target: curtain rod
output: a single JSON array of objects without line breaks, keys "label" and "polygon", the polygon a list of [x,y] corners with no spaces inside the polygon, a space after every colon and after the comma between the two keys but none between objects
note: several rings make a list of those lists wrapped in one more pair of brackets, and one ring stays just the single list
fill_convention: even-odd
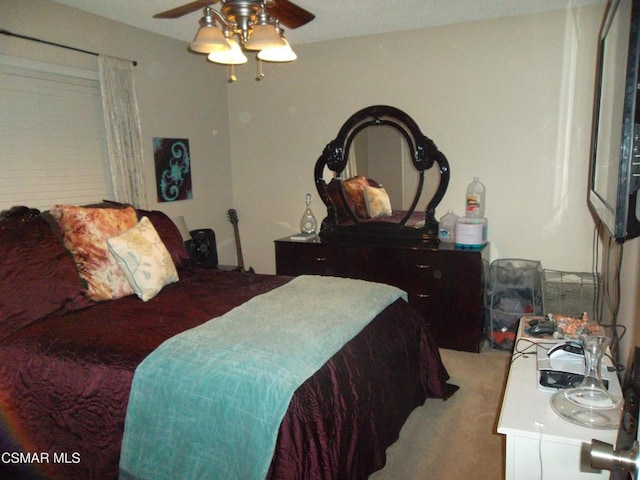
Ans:
[{"label": "curtain rod", "polygon": [[[7,30],[0,28],[0,34],[19,38],[45,44],[62,48],[79,52],[96,56],[101,55],[98,53],[70,46],[52,42],[24,35],[13,33]],[[137,61],[131,61],[134,66],[137,66]]]}]

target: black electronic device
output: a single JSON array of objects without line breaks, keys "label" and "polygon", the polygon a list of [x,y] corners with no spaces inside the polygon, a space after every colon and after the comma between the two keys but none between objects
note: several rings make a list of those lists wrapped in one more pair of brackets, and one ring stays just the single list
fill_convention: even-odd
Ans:
[{"label": "black electronic device", "polygon": [[[538,389],[542,391],[554,392],[559,389],[572,388],[579,386],[584,379],[585,369],[585,359],[584,355],[575,354],[582,348],[578,342],[568,341],[567,342],[551,343],[540,342],[536,343],[536,350],[538,377]],[[608,388],[609,382],[617,373],[610,371],[603,364],[601,372],[603,384]]]},{"label": "black electronic device", "polygon": [[539,382],[540,386],[550,389],[557,389],[574,388],[580,385],[584,379],[584,374],[560,371],[548,370],[540,370],[539,375]]},{"label": "black electronic device", "polygon": [[590,182],[588,200],[589,207],[618,243],[640,236],[640,203],[637,198],[640,187],[640,113],[637,108],[640,44],[640,0],[614,0],[609,3],[600,28],[592,140]]},{"label": "black electronic device", "polygon": [[[546,391],[553,391],[550,389],[561,389],[578,387],[584,379],[584,374],[552,370],[540,370],[539,375],[539,384]],[[607,379],[602,379],[605,388],[608,388],[609,382]]]},{"label": "black electronic device", "polygon": [[528,334],[533,336],[552,335],[556,330],[556,323],[552,321],[548,320],[531,320],[529,324]]},{"label": "black electronic device", "polygon": [[202,268],[217,268],[218,264],[218,260],[215,234],[213,230],[209,229],[200,229],[196,230],[190,231],[192,237],[189,243],[188,251],[191,262],[191,265]]},{"label": "black electronic device", "polygon": [[583,359],[584,357],[584,350],[582,346],[577,342],[573,342],[569,341],[569,342],[560,343],[549,349],[547,353],[548,357],[552,359],[561,358],[568,358],[575,357]]}]

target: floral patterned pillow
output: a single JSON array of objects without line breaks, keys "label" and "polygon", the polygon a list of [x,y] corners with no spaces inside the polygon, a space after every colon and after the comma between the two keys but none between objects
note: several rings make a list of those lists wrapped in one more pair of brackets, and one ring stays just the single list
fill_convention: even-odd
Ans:
[{"label": "floral patterned pillow", "polygon": [[144,301],[148,301],[159,293],[164,286],[178,281],[178,274],[171,256],[148,217],[144,216],[135,227],[115,237],[108,239],[108,246],[137,296]]},{"label": "floral patterned pillow", "polygon": [[58,223],[64,245],[71,253],[81,278],[87,282],[87,296],[93,300],[98,301],[115,299],[134,294],[133,290],[115,259],[108,250],[107,240],[135,226],[137,222],[137,216],[134,208],[130,207],[114,209],[110,208],[90,208],[65,205],[57,205],[49,211]]},{"label": "floral patterned pillow", "polygon": [[368,216],[365,203],[364,192],[365,187],[369,185],[368,180],[363,176],[355,176],[343,181],[342,185],[346,194],[346,197],[355,215],[360,218],[367,218]]}]

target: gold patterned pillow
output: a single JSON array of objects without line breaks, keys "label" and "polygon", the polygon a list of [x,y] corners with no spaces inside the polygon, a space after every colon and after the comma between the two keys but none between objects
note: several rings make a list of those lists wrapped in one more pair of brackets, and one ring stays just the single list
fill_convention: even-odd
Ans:
[{"label": "gold patterned pillow", "polygon": [[144,301],[148,301],[159,293],[164,286],[178,281],[178,274],[171,256],[148,217],[143,216],[136,226],[117,236],[107,240],[108,246],[137,296]]},{"label": "gold patterned pillow", "polygon": [[114,209],[110,208],[89,208],[66,205],[57,205],[49,211],[59,225],[64,245],[71,253],[81,278],[87,282],[87,294],[92,300],[99,301],[120,298],[134,293],[124,274],[108,249],[107,239],[119,234],[135,226],[137,222],[137,216],[135,210],[131,207]]},{"label": "gold patterned pillow", "polygon": [[363,176],[355,176],[343,181],[342,184],[348,203],[357,217],[362,218],[367,218],[368,215],[365,203],[364,192],[365,187],[369,186],[368,180]]},{"label": "gold patterned pillow", "polygon": [[365,186],[364,191],[365,202],[367,211],[370,217],[374,218],[384,216],[388,216],[392,215],[392,211],[389,197],[386,191],[383,187],[379,187]]}]

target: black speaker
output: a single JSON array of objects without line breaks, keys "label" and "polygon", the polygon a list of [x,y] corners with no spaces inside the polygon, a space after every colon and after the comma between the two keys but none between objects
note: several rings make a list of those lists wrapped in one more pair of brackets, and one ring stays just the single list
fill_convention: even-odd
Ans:
[{"label": "black speaker", "polygon": [[216,243],[214,230],[209,229],[190,230],[191,238],[188,249],[191,263],[194,266],[202,268],[216,268],[218,264],[218,260]]}]

